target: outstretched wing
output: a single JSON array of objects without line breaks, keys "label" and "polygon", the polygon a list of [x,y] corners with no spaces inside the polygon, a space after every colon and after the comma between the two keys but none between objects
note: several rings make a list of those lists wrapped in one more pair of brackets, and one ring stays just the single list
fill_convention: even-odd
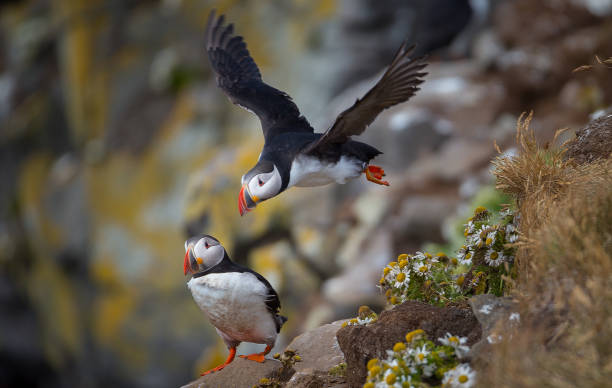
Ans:
[{"label": "outstretched wing", "polygon": [[419,89],[418,85],[423,82],[422,77],[428,74],[420,71],[427,66],[423,57],[413,60],[408,57],[416,46],[407,47],[403,42],[389,67],[375,86],[367,92],[363,98],[356,101],[354,105],[340,114],[332,126],[315,142],[302,152],[309,153],[315,152],[326,145],[334,143],[344,143],[353,135],[358,135],[364,132],[367,126],[372,123],[382,111],[397,104],[404,102],[411,98]]},{"label": "outstretched wing", "polygon": [[305,131],[309,132],[313,131],[308,122],[300,113],[296,105],[287,94],[266,84],[262,80],[259,69],[251,56],[242,37],[233,35],[233,24],[224,25],[224,15],[216,16],[214,9],[209,16],[206,31],[206,48],[211,65],[216,75],[217,84],[224,92],[232,102],[256,114],[261,121],[264,137],[268,138],[271,133],[276,131],[289,130],[293,132]]}]

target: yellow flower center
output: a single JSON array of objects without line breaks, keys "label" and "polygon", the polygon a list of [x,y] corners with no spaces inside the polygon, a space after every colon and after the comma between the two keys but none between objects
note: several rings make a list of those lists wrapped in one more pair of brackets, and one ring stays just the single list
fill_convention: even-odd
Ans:
[{"label": "yellow flower center", "polygon": [[374,383],[370,382],[369,382],[365,384],[364,384],[363,388],[373,388],[375,387]]},{"label": "yellow flower center", "polygon": [[426,255],[424,256],[430,259],[432,258],[432,255],[431,254],[426,252],[424,255]]},{"label": "yellow flower center", "polygon": [[406,274],[402,272],[401,272],[396,276],[396,280],[399,282],[403,282],[406,278]]},{"label": "yellow flower center", "polygon": [[383,274],[386,276],[391,270],[389,267],[385,267],[383,270]]},{"label": "yellow flower center", "polygon": [[390,373],[386,378],[385,380],[387,384],[391,385],[395,383],[396,379],[396,375],[394,373]]},{"label": "yellow flower center", "polygon": [[454,256],[451,260],[451,262],[453,265],[457,265],[458,263],[458,262],[457,258],[454,258]]},{"label": "yellow flower center", "polygon": [[401,342],[399,342],[394,345],[393,350],[395,352],[399,352],[405,350],[406,348],[405,344]]},{"label": "yellow flower center", "polygon": [[359,321],[355,318],[351,319],[350,318],[350,323],[353,324],[357,324],[358,322]]},{"label": "yellow flower center", "polygon": [[389,265],[391,267],[395,267],[399,264],[397,262],[393,261],[394,262],[390,262]]},{"label": "yellow flower center", "polygon": [[383,277],[381,277],[379,281],[380,284],[384,284],[385,282],[385,278]]},{"label": "yellow flower center", "polygon": [[399,301],[398,301],[397,297],[393,296],[390,299],[390,303],[394,305],[397,304],[398,304]]},{"label": "yellow flower center", "polygon": [[373,367],[369,368],[369,371],[372,376],[375,376],[380,373],[381,369],[382,368],[378,365],[374,365]]},{"label": "yellow flower center", "polygon": [[457,283],[458,286],[462,286],[465,280],[465,279],[464,275],[460,275],[457,279],[456,283]]},{"label": "yellow flower center", "polygon": [[401,260],[403,261],[399,261],[399,268],[404,268],[407,264],[408,266],[408,261],[406,260]]},{"label": "yellow flower center", "polygon": [[470,252],[469,252],[465,255],[465,259],[468,260],[472,257],[472,253]]},{"label": "yellow flower center", "polygon": [[423,353],[419,353],[417,356],[421,362],[425,357],[425,355]]},{"label": "yellow flower center", "polygon": [[494,251],[494,252],[491,253],[490,258],[494,260],[498,258],[498,253]]},{"label": "yellow flower center", "polygon": [[373,368],[374,366],[378,365],[379,360],[376,358],[372,358],[374,359],[369,360],[367,364],[367,369],[369,370]]},{"label": "yellow flower center", "polygon": [[461,375],[458,377],[458,381],[463,384],[464,382],[465,384],[468,380],[468,377],[465,375]]},{"label": "yellow flower center", "polygon": [[458,343],[459,341],[457,337],[456,336],[453,336],[449,337],[448,341],[451,342]]},{"label": "yellow flower center", "polygon": [[386,297],[390,297],[391,295],[391,289],[388,289],[385,293],[385,295]]},{"label": "yellow flower center", "polygon": [[406,338],[405,336],[407,342],[410,343],[414,337],[425,333],[424,332],[422,329],[418,329],[406,334]]},{"label": "yellow flower center", "polygon": [[406,260],[408,258],[408,254],[400,254],[397,259],[399,260],[397,261]]},{"label": "yellow flower center", "polygon": [[487,210],[486,208],[482,206],[478,206],[474,211],[475,216],[476,215],[483,212],[486,212]]},{"label": "yellow flower center", "polygon": [[468,235],[468,231],[467,227],[464,231],[464,237],[467,237]]},{"label": "yellow flower center", "polygon": [[485,244],[490,246],[492,244],[492,240],[491,238],[487,238],[485,242]]},{"label": "yellow flower center", "polygon": [[422,274],[423,273],[427,272],[428,268],[428,267],[424,265],[420,267],[419,266],[419,270]]}]

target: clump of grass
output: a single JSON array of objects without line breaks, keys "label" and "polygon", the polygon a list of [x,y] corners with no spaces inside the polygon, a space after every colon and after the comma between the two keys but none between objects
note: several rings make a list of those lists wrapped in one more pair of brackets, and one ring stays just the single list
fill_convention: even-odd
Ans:
[{"label": "clump of grass", "polygon": [[529,125],[532,115],[520,118],[517,128],[517,139],[520,149],[516,157],[500,158],[495,162],[498,188],[512,195],[516,200],[520,216],[520,236],[516,256],[517,276],[514,294],[521,307],[521,326],[519,335],[495,345],[488,363],[480,375],[483,386],[562,387],[589,386],[607,386],[612,379],[612,230],[612,162],[610,158],[593,163],[577,165],[563,158],[563,148],[553,149],[538,146]]},{"label": "clump of grass", "polygon": [[465,243],[457,252],[456,257],[449,257],[443,253],[433,255],[427,252],[418,252],[413,255],[403,254],[385,267],[379,283],[384,290],[388,303],[394,305],[410,300],[416,300],[435,305],[445,305],[452,302],[458,302],[474,294],[491,293],[499,296],[504,294],[508,282],[503,279],[511,280],[515,249],[512,244],[519,238],[515,224],[517,220],[514,214],[506,209],[494,217],[485,207],[478,207],[464,226]]},{"label": "clump of grass", "polygon": [[437,345],[428,339],[424,331],[419,329],[406,334],[406,342],[397,342],[392,349],[387,351],[387,358],[383,360],[372,359],[367,362],[368,374],[364,388],[372,388],[381,386],[402,387],[430,386],[459,387],[472,387],[476,380],[476,374],[467,363],[459,363],[469,350],[469,347],[465,345],[467,338],[454,336],[448,333],[442,338],[437,339],[442,345]]}]

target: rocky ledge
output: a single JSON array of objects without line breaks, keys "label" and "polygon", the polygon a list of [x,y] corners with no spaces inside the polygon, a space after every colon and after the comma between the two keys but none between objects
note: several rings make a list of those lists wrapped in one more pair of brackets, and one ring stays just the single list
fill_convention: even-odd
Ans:
[{"label": "rocky ledge", "polygon": [[[382,313],[378,320],[368,325],[342,325],[343,321],[338,321],[318,327],[295,338],[287,347],[280,360],[267,359],[263,364],[237,359],[222,371],[205,376],[184,386],[183,388],[260,387],[303,387],[312,388],[335,387],[361,387],[367,375],[366,364],[370,358],[384,358],[386,350],[392,348],[395,343],[402,341],[407,333],[416,329],[422,329],[435,341],[449,332],[467,338],[468,345],[485,352],[497,321],[508,318],[514,307],[510,300],[489,295],[479,295],[470,299],[469,303],[457,306],[437,307],[414,301],[408,301]],[[468,357],[478,358],[478,354],[469,354]]]}]

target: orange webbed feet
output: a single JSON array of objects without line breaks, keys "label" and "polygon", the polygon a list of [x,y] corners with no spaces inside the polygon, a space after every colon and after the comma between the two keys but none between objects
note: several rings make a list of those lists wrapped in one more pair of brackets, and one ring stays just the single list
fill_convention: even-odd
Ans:
[{"label": "orange webbed feet", "polygon": [[233,361],[234,358],[236,353],[236,349],[234,348],[230,348],[230,352],[228,356],[228,357],[224,363],[214,368],[204,372],[200,375],[203,376],[208,375],[208,374],[219,371],[223,369],[229,364]]},{"label": "orange webbed feet", "polygon": [[364,171],[367,180],[377,184],[382,185],[389,186],[389,181],[383,181],[382,178],[386,175],[384,169],[378,166],[373,165],[369,165],[365,167]]},{"label": "orange webbed feet", "polygon": [[245,355],[241,355],[238,357],[254,361],[261,363],[263,363],[265,359],[265,356],[262,354],[264,353],[254,353],[256,354]]},{"label": "orange webbed feet", "polygon": [[272,347],[268,345],[263,352],[260,353],[256,353],[248,355],[240,355],[239,357],[257,362],[262,363],[265,361],[265,355],[269,353],[272,349]]}]

